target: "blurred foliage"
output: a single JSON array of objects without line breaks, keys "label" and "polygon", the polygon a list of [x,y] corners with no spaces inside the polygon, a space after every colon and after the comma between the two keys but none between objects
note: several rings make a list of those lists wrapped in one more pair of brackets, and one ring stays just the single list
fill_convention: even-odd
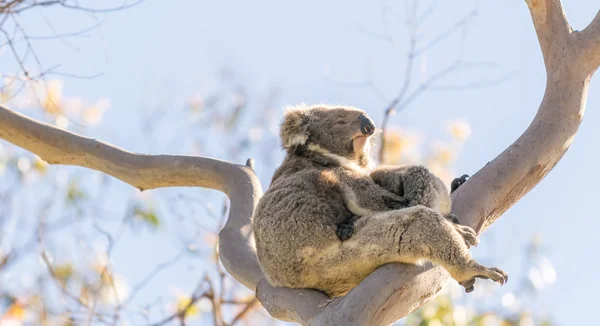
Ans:
[{"label": "blurred foliage", "polygon": [[150,226],[154,229],[157,229],[160,225],[160,221],[156,213],[156,212],[151,209],[144,209],[139,207],[135,207],[134,210],[134,218],[138,218]]},{"label": "blurred foliage", "polygon": [[[228,211],[228,203],[213,204],[223,200],[215,197],[195,198],[191,193],[178,190],[159,192],[132,190],[130,198],[124,199],[122,191],[115,193],[107,189],[112,182],[98,172],[68,168],[55,169],[35,155],[3,142],[0,146],[0,296],[0,326],[36,325],[145,324],[168,325],[174,323],[201,323],[206,320],[217,319],[216,325],[234,325],[248,320],[265,320],[267,324],[274,322],[259,305],[251,292],[233,280],[225,271],[218,258],[218,232]],[[220,134],[223,140],[217,147],[217,155],[229,159],[248,155],[260,138],[260,131],[243,132],[249,113],[245,90],[230,78],[222,88],[206,96],[195,96],[173,115],[176,120],[190,122],[181,131],[211,121],[209,128],[175,136],[169,147],[184,151],[208,151],[203,145],[206,138]],[[61,128],[83,133],[100,123],[110,101],[104,99],[85,106],[83,100],[67,96],[61,80],[51,80],[46,83],[32,81],[23,92],[14,93],[6,80],[1,94],[12,108]],[[168,237],[166,220],[181,222],[181,248],[174,258],[157,263],[150,248],[145,254],[155,266],[143,278],[128,280],[119,273],[112,256],[126,231],[125,224],[134,232],[142,228],[152,229],[155,236]],[[162,285],[152,280],[166,269],[199,261],[203,276],[194,291],[173,289],[170,297],[144,299],[139,294],[149,290],[155,293]],[[142,122],[142,133],[152,132],[163,120],[154,115]],[[111,217],[120,206],[124,212],[122,219]],[[22,203],[27,206],[27,217],[15,207]],[[126,271],[132,262],[122,262],[121,270]],[[269,96],[265,104],[270,111],[272,101]],[[207,215],[207,222],[202,219],[201,215]],[[115,205],[120,198],[123,205]],[[141,307],[142,302],[151,302]]]}]

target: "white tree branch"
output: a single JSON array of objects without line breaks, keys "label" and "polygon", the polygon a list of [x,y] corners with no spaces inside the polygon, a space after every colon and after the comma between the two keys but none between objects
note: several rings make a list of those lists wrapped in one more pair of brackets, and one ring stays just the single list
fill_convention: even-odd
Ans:
[{"label": "white tree branch", "polygon": [[[0,104],[0,137],[34,153],[50,163],[82,166],[104,172],[141,189],[175,186],[199,186],[218,190],[227,194],[231,201],[230,215],[227,223],[221,232],[219,246],[220,256],[227,270],[239,281],[250,289],[256,289],[259,300],[273,316],[307,325],[387,325],[417,309],[435,297],[450,278],[446,271],[439,267],[390,264],[380,267],[345,297],[330,301],[318,291],[274,288],[265,281],[253,250],[250,217],[262,193],[260,184],[251,168],[203,157],[134,154],[108,144],[61,130],[11,111]],[[565,153],[572,141],[582,120],[590,78],[600,63],[600,14],[581,33],[572,31],[559,0],[527,0],[545,62],[547,73],[546,91],[539,109],[530,126],[513,144],[479,171],[453,194],[454,211],[463,223],[481,232],[544,178]]]},{"label": "white tree branch", "polygon": [[39,156],[43,160],[51,164],[72,165],[85,167],[103,172],[142,190],[162,187],[185,186],[193,186],[214,189],[225,193],[231,201],[230,211],[228,221],[220,233],[219,249],[223,264],[236,279],[249,288],[254,289],[262,274],[253,249],[250,218],[262,192],[260,182],[250,167],[204,157],[135,154],[109,144],[75,134],[35,120],[11,110],[0,104],[0,137]]},{"label": "white tree branch", "polygon": [[560,0],[524,0],[529,8],[532,19],[544,57],[559,49],[550,47],[564,45],[567,41],[572,30],[565,13]]},{"label": "white tree branch", "polygon": [[581,41],[583,49],[583,56],[588,58],[584,58],[583,61],[588,61],[588,67],[591,71],[595,71],[600,65],[600,9],[597,14],[590,24],[580,33]]}]

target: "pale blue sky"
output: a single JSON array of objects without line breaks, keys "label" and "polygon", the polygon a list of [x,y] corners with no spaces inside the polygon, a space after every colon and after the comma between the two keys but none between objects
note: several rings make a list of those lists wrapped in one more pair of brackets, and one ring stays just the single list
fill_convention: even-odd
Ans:
[{"label": "pale blue sky", "polygon": [[[82,75],[103,74],[92,80],[65,79],[65,94],[92,100],[108,96],[113,103],[101,125],[88,130],[87,134],[135,151],[148,152],[148,146],[137,126],[141,106],[171,100],[176,103],[193,94],[203,94],[222,66],[228,66],[240,75],[251,94],[265,91],[274,84],[283,89],[279,104],[331,102],[349,104],[365,108],[378,122],[387,103],[369,89],[346,87],[328,81],[327,76],[340,80],[360,81],[365,79],[369,59],[375,82],[390,98],[399,90],[404,77],[405,57],[400,50],[359,31],[359,25],[378,33],[383,31],[379,7],[375,1],[324,1],[308,0],[300,2],[274,1],[166,1],[148,0],[135,8],[100,16],[104,22],[86,38],[70,38],[67,45],[57,40],[36,42],[36,48],[46,67],[61,64],[60,71]],[[482,237],[483,245],[474,251],[483,255],[493,241],[495,256],[485,258],[487,263],[494,264],[519,277],[523,248],[530,237],[539,232],[552,250],[551,258],[558,276],[557,284],[542,293],[541,301],[561,325],[586,324],[595,308],[600,284],[596,282],[598,263],[593,257],[600,244],[600,223],[593,203],[599,194],[600,174],[596,166],[600,119],[600,91],[598,80],[592,80],[585,119],[573,144],[562,160],[542,182],[504,215]],[[425,93],[406,110],[392,118],[392,123],[421,130],[431,137],[443,135],[446,120],[465,117],[471,125],[472,134],[455,166],[457,172],[472,174],[516,139],[531,121],[544,93],[545,73],[539,47],[525,2],[480,0],[477,5],[479,16],[470,22],[465,49],[465,60],[472,62],[494,62],[499,68],[481,67],[443,80],[444,86],[511,74],[511,79],[494,87],[453,92],[441,91]],[[115,254],[116,266],[131,280],[144,274],[144,264],[152,265],[152,259],[127,267],[132,257],[149,250],[162,261],[172,256],[177,248],[161,248],[161,243],[174,243],[147,233],[122,244]],[[440,3],[424,25],[423,37],[428,38],[443,32],[473,8],[473,1]],[[95,24],[88,16],[49,8],[44,14],[58,32],[67,32]],[[593,18],[600,5],[597,1],[565,0],[563,4],[574,29],[581,29]],[[452,61],[459,47],[456,36],[426,54],[428,71],[434,73]],[[194,275],[182,275],[175,269],[158,277],[154,286],[163,292],[176,276],[179,288],[191,289],[195,283]],[[25,19],[30,35],[47,35],[51,33],[41,15],[33,13]],[[395,23],[390,33],[397,38],[400,47],[406,47],[406,29]],[[183,153],[175,148],[156,145],[151,152]],[[259,171],[265,187],[273,171]],[[6,59],[0,63],[3,72],[16,67]],[[172,134],[178,126],[170,125],[158,134]],[[405,14],[402,3],[392,6],[400,16]],[[119,184],[113,187],[130,196],[126,185]]]}]

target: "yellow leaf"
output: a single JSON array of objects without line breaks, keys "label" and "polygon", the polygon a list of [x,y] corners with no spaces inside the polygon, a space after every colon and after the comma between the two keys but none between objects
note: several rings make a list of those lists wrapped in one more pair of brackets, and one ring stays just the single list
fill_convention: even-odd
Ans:
[{"label": "yellow leaf", "polygon": [[25,307],[22,303],[17,300],[9,307],[5,314],[4,318],[10,319],[23,320],[25,316],[26,312]]},{"label": "yellow leaf", "polygon": [[46,172],[49,164],[40,158],[36,156],[33,163],[33,168],[41,174],[44,175]]},{"label": "yellow leaf", "polygon": [[140,219],[146,223],[154,229],[158,229],[160,227],[161,223],[159,218],[154,210],[150,208],[146,209],[140,208],[142,207],[137,207],[134,211],[134,217]]},{"label": "yellow leaf", "polygon": [[12,92],[8,85],[4,85],[0,90],[0,102],[4,103],[8,102],[11,98],[12,96]]},{"label": "yellow leaf", "polygon": [[86,109],[82,113],[82,117],[85,123],[92,126],[99,124],[102,120],[104,112],[110,107],[110,102],[107,98],[103,98],[98,101],[93,105]]},{"label": "yellow leaf", "polygon": [[74,274],[74,269],[72,265],[68,263],[61,265],[59,265],[53,268],[56,278],[64,285],[71,279]]},{"label": "yellow leaf", "polygon": [[450,145],[438,142],[433,144],[433,155],[432,159],[436,161],[440,164],[445,166],[453,163],[456,157],[456,149],[452,148]]},{"label": "yellow leaf", "polygon": [[185,309],[185,314],[187,317],[191,317],[197,315],[200,311],[196,305],[197,304],[194,304],[190,305],[191,299],[192,298],[187,296],[183,296],[178,299],[176,307],[177,306],[177,311],[184,311]]},{"label": "yellow leaf", "polygon": [[94,292],[90,287],[89,285],[84,283],[81,287],[79,298],[81,301],[87,304],[88,303],[90,298],[94,297]]},{"label": "yellow leaf", "polygon": [[67,190],[66,199],[68,203],[75,203],[79,200],[84,200],[82,199],[86,198],[86,194],[82,191],[77,182],[78,181],[71,180],[67,186]]},{"label": "yellow leaf", "polygon": [[471,133],[471,129],[469,124],[467,121],[463,120],[454,120],[456,121],[451,121],[448,126],[448,130],[451,135],[457,140],[460,141],[464,141],[469,137]]},{"label": "yellow leaf", "polygon": [[386,140],[384,150],[385,154],[384,156],[385,160],[384,164],[398,164],[402,162],[407,153],[413,151],[417,147],[418,143],[418,137],[414,134],[409,133],[399,130],[391,130],[386,132],[385,138]]},{"label": "yellow leaf", "polygon": [[62,113],[61,104],[62,101],[63,85],[62,81],[58,80],[52,80],[47,83],[45,87],[46,93],[46,97],[42,103],[42,108],[47,112],[51,114],[57,115]]}]

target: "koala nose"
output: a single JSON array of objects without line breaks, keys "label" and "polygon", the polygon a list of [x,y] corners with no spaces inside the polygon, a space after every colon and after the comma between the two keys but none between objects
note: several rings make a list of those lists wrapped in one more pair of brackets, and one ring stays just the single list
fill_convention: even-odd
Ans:
[{"label": "koala nose", "polygon": [[360,125],[360,129],[363,134],[368,136],[372,135],[375,131],[375,125],[373,121],[368,117],[364,114],[359,115]]}]

